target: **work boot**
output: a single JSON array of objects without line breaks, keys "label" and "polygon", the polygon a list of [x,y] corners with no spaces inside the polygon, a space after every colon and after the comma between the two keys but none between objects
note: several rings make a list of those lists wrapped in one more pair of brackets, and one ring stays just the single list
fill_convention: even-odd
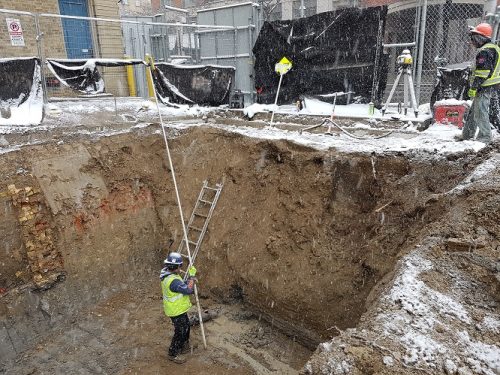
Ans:
[{"label": "work boot", "polygon": [[178,364],[182,364],[186,362],[186,358],[184,357],[180,354],[179,354],[175,356],[169,355],[168,354],[168,359],[173,362]]}]

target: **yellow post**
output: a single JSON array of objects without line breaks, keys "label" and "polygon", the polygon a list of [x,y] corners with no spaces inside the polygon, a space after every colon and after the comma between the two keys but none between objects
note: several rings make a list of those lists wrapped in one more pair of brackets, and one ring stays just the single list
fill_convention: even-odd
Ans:
[{"label": "yellow post", "polygon": [[[129,96],[133,97],[137,97],[136,82],[135,84],[134,70],[132,65],[127,65],[126,67],[127,77],[127,81],[129,89]],[[130,57],[125,55],[124,58],[126,59],[130,59]]]},{"label": "yellow post", "polygon": [[[149,97],[154,99],[155,95],[154,93],[154,89],[153,84],[152,77],[148,72],[146,73],[148,89]],[[148,54],[146,54],[145,59],[146,63],[150,65],[151,66],[151,70],[152,72],[155,68],[154,65],[154,61],[153,57]]]}]

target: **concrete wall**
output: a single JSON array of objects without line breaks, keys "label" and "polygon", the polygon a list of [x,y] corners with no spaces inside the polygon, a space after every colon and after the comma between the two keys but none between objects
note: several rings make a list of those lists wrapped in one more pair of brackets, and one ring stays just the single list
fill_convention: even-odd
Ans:
[{"label": "concrete wall", "polygon": [[[123,58],[125,53],[122,35],[121,26],[119,23],[112,23],[99,21],[95,23],[95,33],[94,40],[98,43],[97,49],[100,57],[111,58]],[[103,68],[103,73],[107,92],[117,96],[128,96],[128,87],[125,68]],[[94,0],[89,3],[91,13],[93,17],[119,19],[119,6],[115,0]]]}]

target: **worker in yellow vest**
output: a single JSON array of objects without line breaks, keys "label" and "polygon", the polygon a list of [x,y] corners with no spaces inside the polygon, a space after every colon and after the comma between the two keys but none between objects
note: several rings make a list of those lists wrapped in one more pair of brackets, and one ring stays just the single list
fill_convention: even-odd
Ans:
[{"label": "worker in yellow vest", "polygon": [[163,300],[164,313],[171,318],[174,328],[174,333],[168,353],[169,360],[179,364],[186,362],[186,358],[181,355],[188,353],[191,349],[189,342],[190,330],[190,322],[187,313],[191,306],[189,294],[193,294],[195,281],[196,269],[193,265],[188,268],[188,278],[186,284],[179,274],[183,262],[181,254],[172,251],[165,260],[163,268],[160,275]]},{"label": "worker in yellow vest", "polygon": [[491,99],[494,91],[498,89],[500,82],[500,49],[496,44],[491,43],[492,31],[492,26],[487,23],[481,23],[470,30],[471,43],[478,49],[476,55],[475,63],[472,68],[468,96],[473,102],[459,140],[474,139],[477,128],[479,129],[477,140],[486,143],[491,142],[491,130],[489,118],[489,112]]}]

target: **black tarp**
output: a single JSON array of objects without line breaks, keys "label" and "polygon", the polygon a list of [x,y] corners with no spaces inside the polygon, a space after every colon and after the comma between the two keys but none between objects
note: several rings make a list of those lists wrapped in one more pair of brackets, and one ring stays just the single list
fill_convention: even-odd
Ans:
[{"label": "black tarp", "polygon": [[366,9],[350,8],[336,12],[321,13],[310,17],[293,20],[265,22],[259,34],[253,50],[255,57],[255,84],[258,95],[258,101],[262,103],[270,103],[274,102],[280,76],[274,71],[275,64],[284,56],[291,60],[293,67],[283,78],[278,103],[294,102],[302,95],[314,95],[353,91],[353,96],[359,96],[368,102],[374,90],[374,100],[381,100],[388,73],[380,74],[387,65],[387,55],[380,53],[383,33],[387,11],[387,7],[374,7]]},{"label": "black tarp", "polygon": [[433,108],[435,102],[445,99],[450,99],[465,100],[469,99],[467,95],[469,87],[468,79],[470,74],[470,69],[469,64],[462,64],[464,65],[453,67],[454,66],[440,67],[437,68],[437,78],[436,85],[431,96],[430,106]]},{"label": "black tarp", "polygon": [[160,100],[165,103],[167,102],[181,104],[193,104],[217,106],[229,103],[229,95],[233,86],[235,74],[235,68],[225,66],[203,65],[177,65],[166,63],[156,63],[153,73],[154,82]]},{"label": "black tarp", "polygon": [[[0,102],[10,103],[13,106],[19,106],[28,100],[34,83],[34,78],[36,78],[36,74],[34,74],[36,67],[40,66],[40,59],[32,57],[34,58],[16,58],[0,59]],[[35,82],[37,84],[41,84],[41,80],[40,82]],[[41,78],[38,74],[38,80]]]},{"label": "black tarp", "polygon": [[18,126],[35,125],[40,124],[43,118],[43,94],[41,74],[41,64],[38,58],[32,57],[30,58],[4,58],[0,59],[0,125],[14,125]]},{"label": "black tarp", "polygon": [[77,91],[87,94],[99,94],[105,91],[104,81],[101,74],[98,69],[98,66],[117,67],[140,64],[146,64],[141,60],[104,59],[47,59],[47,63],[51,71],[57,79],[67,86]]}]

